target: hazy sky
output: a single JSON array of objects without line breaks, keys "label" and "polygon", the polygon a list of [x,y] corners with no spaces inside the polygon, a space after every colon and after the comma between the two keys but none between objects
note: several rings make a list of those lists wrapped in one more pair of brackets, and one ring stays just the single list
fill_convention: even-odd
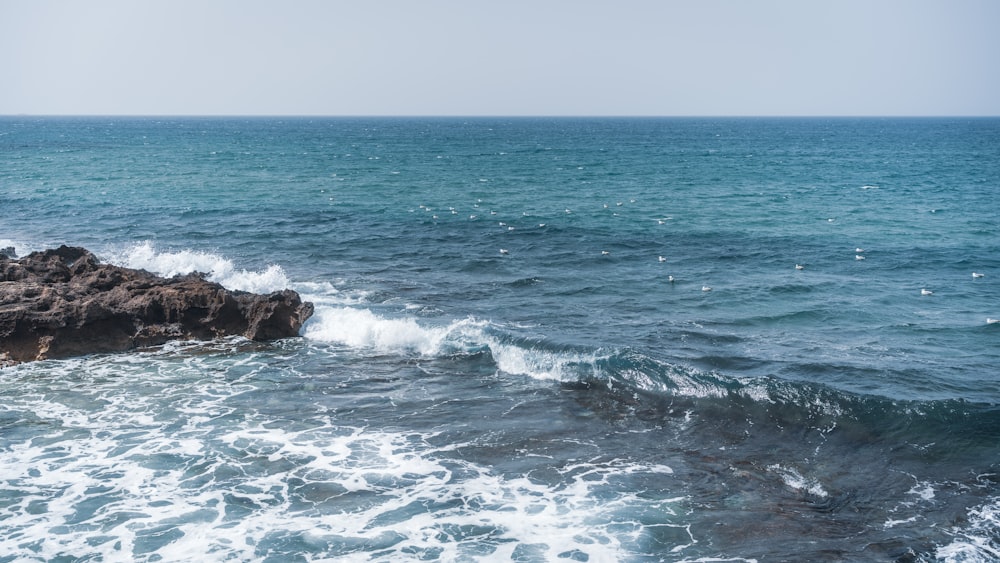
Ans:
[{"label": "hazy sky", "polygon": [[1000,0],[371,0],[0,0],[0,114],[406,115],[1000,115]]}]

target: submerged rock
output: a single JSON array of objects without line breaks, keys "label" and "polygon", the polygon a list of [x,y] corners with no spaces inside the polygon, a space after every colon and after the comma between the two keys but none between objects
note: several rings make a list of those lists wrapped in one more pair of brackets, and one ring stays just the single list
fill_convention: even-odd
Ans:
[{"label": "submerged rock", "polygon": [[57,249],[32,253],[17,260],[0,253],[0,366],[19,362],[125,350],[161,344],[171,340],[205,340],[238,334],[253,340],[270,340],[297,336],[302,325],[313,314],[313,304],[302,301],[296,291],[286,290],[264,295],[228,290],[196,273],[166,279],[148,272],[100,263],[92,253],[83,248],[62,246]]}]

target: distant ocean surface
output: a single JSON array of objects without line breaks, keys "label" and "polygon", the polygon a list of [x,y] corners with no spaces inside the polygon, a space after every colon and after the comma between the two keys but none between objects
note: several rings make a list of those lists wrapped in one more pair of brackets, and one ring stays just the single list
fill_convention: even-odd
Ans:
[{"label": "distant ocean surface", "polygon": [[19,255],[63,244],[87,247],[104,261],[170,275],[198,271],[232,289],[267,292],[290,287],[317,305],[300,338],[261,344],[237,338],[26,364],[0,370],[0,562],[45,561],[939,561],[1000,561],[1000,322],[1000,262],[1000,119],[942,119],[75,118],[0,117],[0,247],[13,246]]}]

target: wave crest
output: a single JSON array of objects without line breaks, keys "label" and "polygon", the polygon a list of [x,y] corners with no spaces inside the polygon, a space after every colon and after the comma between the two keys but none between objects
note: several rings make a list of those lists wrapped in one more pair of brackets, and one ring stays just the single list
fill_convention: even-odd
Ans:
[{"label": "wave crest", "polygon": [[219,255],[199,251],[183,250],[176,252],[158,252],[150,241],[145,241],[111,254],[108,262],[130,268],[146,270],[165,277],[200,272],[207,274],[206,279],[220,284],[228,289],[266,294],[288,288],[290,283],[283,269],[277,265],[272,265],[263,271],[251,271],[236,268],[232,261]]}]

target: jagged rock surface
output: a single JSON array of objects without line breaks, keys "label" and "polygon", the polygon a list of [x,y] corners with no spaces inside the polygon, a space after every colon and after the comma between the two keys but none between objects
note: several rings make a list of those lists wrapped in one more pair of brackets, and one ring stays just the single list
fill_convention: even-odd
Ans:
[{"label": "jagged rock surface", "polygon": [[171,340],[206,340],[229,335],[241,335],[254,340],[269,340],[297,336],[302,324],[313,314],[313,304],[302,301],[296,291],[286,290],[264,295],[229,290],[196,274],[163,278],[146,271],[101,264],[93,254],[83,248],[62,246],[57,249],[37,252],[16,260],[0,253],[0,366],[20,362],[126,350],[165,343]]}]

